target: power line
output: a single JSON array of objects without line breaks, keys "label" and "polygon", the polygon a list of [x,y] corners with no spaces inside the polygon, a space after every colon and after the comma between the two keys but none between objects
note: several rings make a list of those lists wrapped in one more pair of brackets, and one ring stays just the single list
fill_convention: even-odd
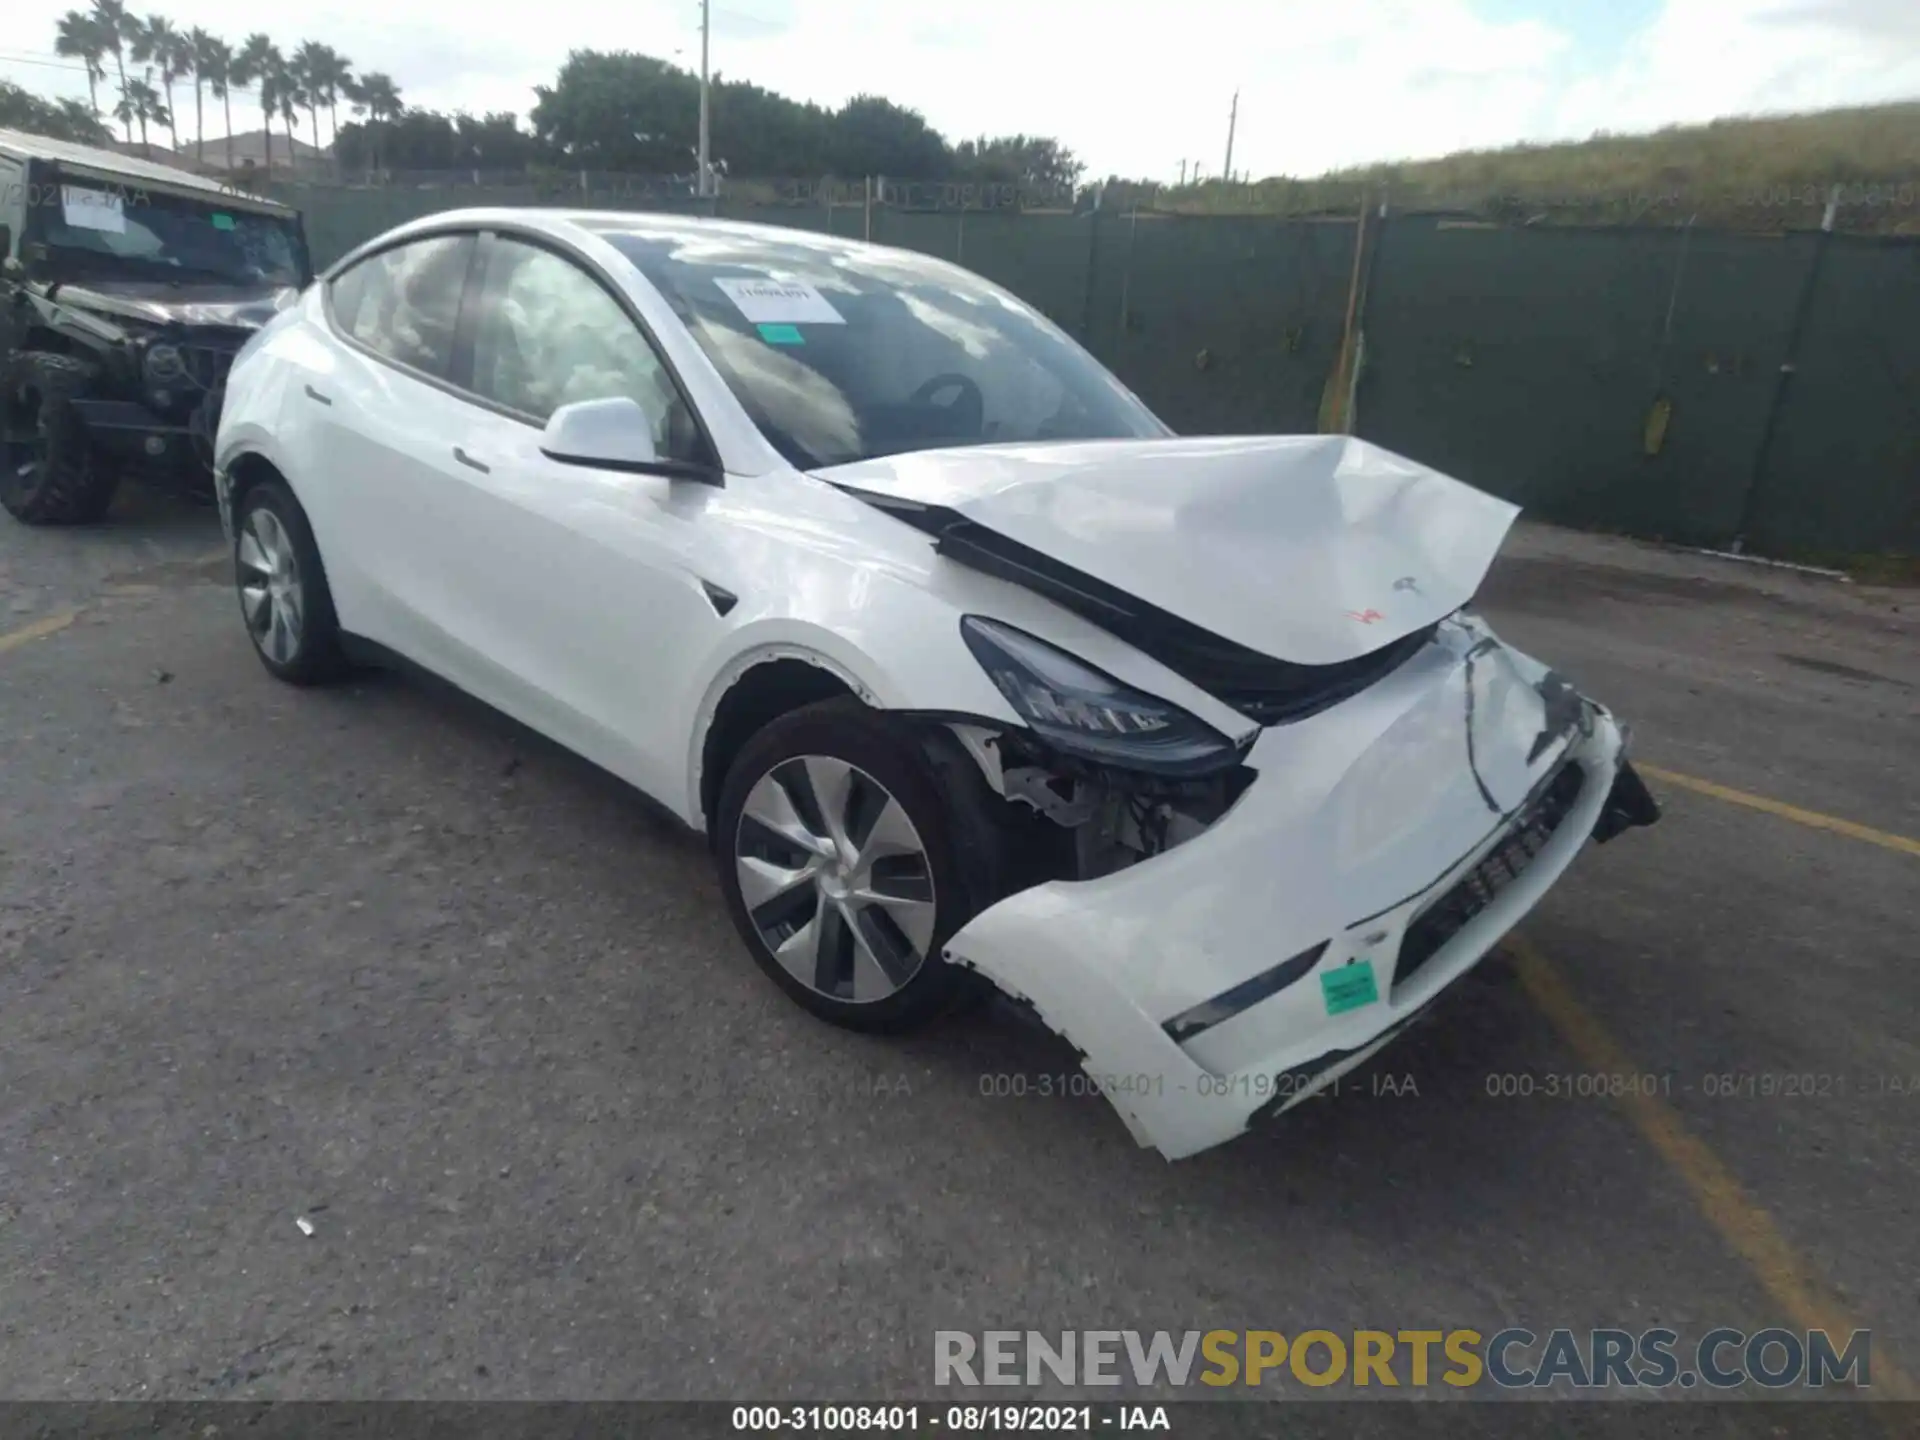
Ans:
[{"label": "power line", "polygon": [[57,61],[35,59],[25,55],[18,55],[0,52],[0,62],[15,64],[36,65],[44,68],[59,69],[85,74],[87,69],[84,65]]},{"label": "power line", "polygon": [[[30,65],[61,70],[80,75],[89,74],[86,65],[59,60],[47,60],[32,58],[32,53],[0,52],[0,64]],[[260,92],[256,86],[243,86],[229,81],[227,88],[233,96],[258,100]],[[175,85],[191,84],[193,77],[189,70],[175,77]],[[105,71],[105,80],[117,84],[117,77],[113,69]]]}]

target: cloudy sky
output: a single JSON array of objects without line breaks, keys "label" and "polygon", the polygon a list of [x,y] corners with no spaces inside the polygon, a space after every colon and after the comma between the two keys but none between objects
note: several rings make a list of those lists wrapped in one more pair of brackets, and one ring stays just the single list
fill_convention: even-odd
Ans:
[{"label": "cloudy sky", "polygon": [[[1234,170],[1305,175],[1352,163],[1711,119],[1716,116],[1920,97],[1920,0],[1131,0],[920,0],[713,0],[712,63],[716,72],[831,105],[867,90],[917,108],[950,137],[1022,131],[1060,136],[1099,173],[1175,179],[1183,159],[1220,170],[1232,92],[1241,92]],[[331,43],[361,68],[390,72],[410,105],[525,112],[572,48],[631,49],[698,66],[699,0],[544,0],[524,8],[459,0],[331,0],[264,26],[286,50],[307,37]],[[12,20],[0,42],[0,75],[41,92],[85,96],[85,79],[51,55],[56,18],[73,0],[7,0]],[[250,0],[174,0],[164,8],[179,27],[203,26],[236,42],[272,13]]]}]

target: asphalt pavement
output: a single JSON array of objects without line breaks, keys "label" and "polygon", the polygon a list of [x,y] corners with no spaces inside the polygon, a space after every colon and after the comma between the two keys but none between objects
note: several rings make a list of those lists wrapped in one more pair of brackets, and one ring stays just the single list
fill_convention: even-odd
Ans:
[{"label": "asphalt pavement", "polygon": [[[701,846],[593,768],[440,687],[382,674],[307,693],[270,680],[247,647],[212,514],[133,494],[104,528],[45,532],[0,522],[0,1396],[12,1398],[877,1398],[931,1393],[934,1330],[1674,1327],[1869,1326],[1883,1384],[1920,1372],[1920,1184],[1920,964],[1920,592],[1878,591],[1538,528],[1517,532],[1483,596],[1494,625],[1630,720],[1666,821],[1588,853],[1506,949],[1357,1079],[1255,1134],[1178,1165],[1137,1148],[1101,1099],[1039,1094],[1074,1065],[1066,1047],[997,1006],[901,1041],[839,1033],[787,1003],[740,952]],[[1612,1068],[1658,1077],[1637,1099],[1551,1081]]]}]

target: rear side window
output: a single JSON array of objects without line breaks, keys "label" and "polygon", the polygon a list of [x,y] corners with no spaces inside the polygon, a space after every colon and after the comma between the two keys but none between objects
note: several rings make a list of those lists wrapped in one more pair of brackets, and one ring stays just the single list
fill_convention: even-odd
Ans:
[{"label": "rear side window", "polygon": [[449,372],[464,283],[475,242],[473,235],[432,237],[394,247],[367,258],[336,277],[329,285],[329,303],[334,322],[344,333],[382,357],[441,379]]}]

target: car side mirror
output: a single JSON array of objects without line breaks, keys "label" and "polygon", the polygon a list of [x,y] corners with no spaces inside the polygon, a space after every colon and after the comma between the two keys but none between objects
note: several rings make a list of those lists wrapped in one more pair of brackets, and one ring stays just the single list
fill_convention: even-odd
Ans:
[{"label": "car side mirror", "polygon": [[543,454],[559,462],[616,470],[654,473],[661,463],[653,437],[651,420],[635,400],[622,396],[575,402],[559,406],[548,419],[539,445]]}]

